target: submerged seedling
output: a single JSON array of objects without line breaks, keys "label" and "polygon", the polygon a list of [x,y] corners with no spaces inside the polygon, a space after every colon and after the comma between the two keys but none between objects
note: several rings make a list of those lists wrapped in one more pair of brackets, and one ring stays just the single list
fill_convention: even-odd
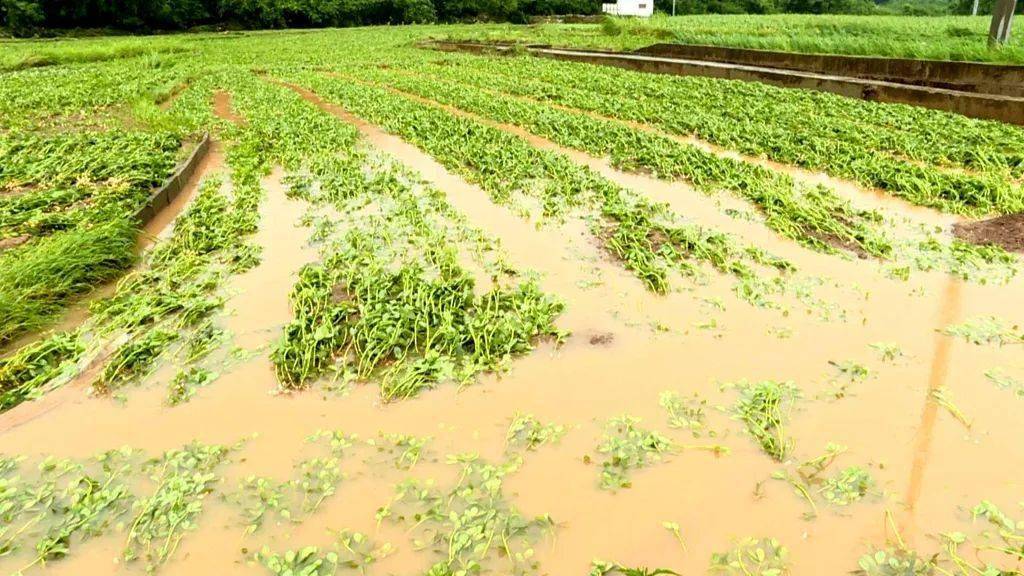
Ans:
[{"label": "submerged seedling", "polygon": [[685,552],[686,550],[686,545],[684,540],[681,534],[681,530],[679,524],[675,522],[669,521],[665,521],[661,524],[666,530],[670,531],[676,540],[679,544],[680,548]]},{"label": "submerged seedling", "polygon": [[542,446],[549,443],[558,442],[566,433],[565,427],[559,424],[553,423],[544,424],[532,415],[528,414],[521,414],[514,417],[506,434],[506,450],[522,449],[526,451],[533,451]]},{"label": "submerged seedling", "polygon": [[333,576],[337,571],[339,564],[339,558],[337,552],[329,552],[321,553],[319,548],[314,545],[297,550],[290,550],[282,554],[274,553],[269,547],[265,547],[256,554],[256,559],[275,576]]},{"label": "submerged seedling", "polygon": [[955,418],[967,428],[970,429],[972,424],[971,419],[966,416],[954,402],[950,390],[944,387],[931,390],[930,395],[933,400],[948,411]]},{"label": "submerged seedling", "polygon": [[1000,318],[993,316],[978,316],[970,319],[960,324],[950,326],[944,329],[945,334],[962,338],[968,342],[978,345],[993,344],[1003,345],[1024,343],[1024,333],[1017,325],[1009,326]]},{"label": "submerged seedling", "polygon": [[1001,389],[1014,392],[1019,398],[1024,398],[1024,381],[1009,374],[1002,368],[997,367],[992,369],[986,370],[984,374],[987,379]]},{"label": "submerged seedling", "polygon": [[773,538],[746,538],[737,542],[733,549],[724,553],[712,553],[709,574],[725,576],[784,576],[789,574],[789,550]]},{"label": "submerged seedling", "polygon": [[419,437],[412,435],[392,433],[379,433],[377,438],[369,438],[366,443],[376,449],[377,455],[382,455],[392,462],[395,468],[408,471],[412,469],[420,460],[428,443],[432,441],[430,437]]},{"label": "submerged seedling", "polygon": [[594,559],[591,564],[591,568],[588,576],[675,576],[679,576],[678,572],[663,568],[654,569],[639,567],[630,568],[617,563]]},{"label": "submerged seedling", "polygon": [[861,576],[932,576],[935,572],[935,565],[933,561],[918,556],[916,552],[896,547],[885,549],[880,549],[864,555],[858,561],[858,569],[853,573]]},{"label": "submerged seedling", "polygon": [[780,382],[767,380],[756,383],[742,382],[728,386],[738,390],[741,395],[733,409],[734,417],[745,423],[748,431],[758,442],[766,454],[778,461],[783,461],[793,445],[793,441],[786,433],[785,426],[790,410],[801,392],[790,382]]},{"label": "submerged seedling", "polygon": [[904,356],[904,353],[897,343],[885,342],[876,342],[869,345],[869,346],[877,351],[881,356],[882,362],[893,362],[897,359]]},{"label": "submerged seedling", "polygon": [[132,490],[132,476],[138,465],[135,451],[126,448],[105,452],[92,459],[81,462],[48,457],[39,464],[34,475],[28,470],[20,470],[21,460],[0,456],[0,557],[33,545],[35,553],[31,560],[15,573],[21,573],[34,566],[63,559],[86,540],[105,535],[129,512],[135,497]]},{"label": "submerged seedling", "polygon": [[356,570],[364,574],[370,566],[394,553],[395,547],[389,543],[377,544],[365,534],[349,530],[341,530],[336,535],[336,545],[339,556],[339,564],[343,567]]},{"label": "submerged seedling", "polygon": [[601,488],[609,490],[632,487],[632,483],[629,477],[631,471],[645,467],[662,459],[662,455],[673,450],[673,442],[656,432],[646,430],[637,426],[641,419],[628,416],[621,416],[608,421],[603,438],[597,449],[604,456],[600,480]]},{"label": "submerged seedling", "polygon": [[659,397],[659,405],[668,412],[669,427],[690,431],[695,438],[704,435],[715,436],[714,431],[707,430],[705,421],[707,401],[698,397],[695,393],[692,397],[684,398],[676,391],[663,391]]},{"label": "submerged seedling", "polygon": [[146,465],[157,488],[153,494],[136,502],[134,509],[134,518],[128,530],[123,556],[125,561],[145,560],[147,572],[154,571],[170,559],[187,532],[195,529],[197,519],[203,508],[203,500],[213,489],[214,484],[219,480],[216,469],[229,454],[229,449],[221,446],[194,443],[180,450],[169,451],[162,458],[150,460]]},{"label": "submerged seedling", "polygon": [[174,377],[168,386],[168,390],[167,401],[169,405],[174,406],[186,402],[193,397],[198,389],[206,386],[213,382],[218,376],[218,374],[208,369],[194,366],[188,368],[180,370]]},{"label": "submerged seedling", "polygon": [[525,574],[534,563],[534,547],[544,533],[554,530],[554,521],[546,515],[527,519],[506,499],[502,491],[504,478],[519,468],[517,461],[494,466],[483,461],[474,454],[449,455],[447,462],[461,468],[457,483],[442,491],[431,481],[408,479],[397,485],[395,498],[377,512],[378,521],[388,520],[407,526],[417,548],[430,550],[438,560],[427,574],[446,575],[470,573],[483,567],[496,565],[496,571],[505,574]]},{"label": "submerged seedling", "polygon": [[829,477],[824,474],[846,450],[846,447],[830,442],[826,447],[824,454],[796,465],[792,470],[788,469],[781,470],[773,474],[774,478],[787,481],[798,495],[808,503],[812,510],[804,515],[805,519],[811,519],[817,516],[818,510],[816,499],[820,497],[833,506],[845,506],[858,501],[865,497],[874,485],[872,477],[866,469],[856,466],[850,466]]}]

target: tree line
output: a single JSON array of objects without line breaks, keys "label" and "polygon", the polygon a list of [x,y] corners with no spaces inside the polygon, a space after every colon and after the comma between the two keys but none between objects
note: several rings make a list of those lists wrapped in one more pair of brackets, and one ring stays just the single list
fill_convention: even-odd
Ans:
[{"label": "tree line", "polygon": [[[27,36],[54,29],[97,28],[141,32],[203,28],[295,28],[444,22],[475,20],[526,22],[531,16],[562,14],[594,14],[600,11],[601,0],[0,0],[0,26],[17,36]],[[970,12],[974,0],[675,0],[676,14],[729,13],[761,14],[776,13],[899,14],[932,15]],[[672,0],[655,0],[656,7],[666,12],[672,10]],[[991,13],[992,0],[980,0],[980,14]],[[1018,3],[1018,13],[1024,8],[1023,1]]]},{"label": "tree line", "polygon": [[364,25],[445,22],[472,19],[524,22],[532,15],[577,14],[593,14],[600,11],[600,0],[0,0],[0,26],[17,35],[28,35],[47,29],[106,28],[137,32],[190,29],[200,27],[272,28],[331,27]]}]

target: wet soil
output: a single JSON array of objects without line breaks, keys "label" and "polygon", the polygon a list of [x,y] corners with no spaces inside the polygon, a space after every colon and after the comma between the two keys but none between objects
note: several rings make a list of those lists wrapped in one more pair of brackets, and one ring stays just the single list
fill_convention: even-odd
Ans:
[{"label": "wet soil", "polygon": [[222,90],[214,91],[213,102],[214,114],[219,118],[237,124],[243,123],[243,119],[234,113],[231,104],[232,98],[230,93]]},{"label": "wet soil", "polygon": [[1011,214],[980,221],[956,223],[953,228],[954,235],[961,240],[975,244],[984,245],[995,245],[1003,248],[1008,251],[1024,253],[1024,213]]}]

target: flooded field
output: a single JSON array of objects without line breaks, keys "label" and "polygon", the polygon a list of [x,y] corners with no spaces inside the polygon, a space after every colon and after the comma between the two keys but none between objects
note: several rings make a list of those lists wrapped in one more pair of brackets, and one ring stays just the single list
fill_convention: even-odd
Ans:
[{"label": "flooded field", "polygon": [[[663,77],[520,57],[444,55],[414,45],[443,28],[411,27],[288,34],[181,36],[179,52],[73,64],[4,73],[2,155],[17,171],[0,172],[4,237],[31,236],[25,245],[0,251],[0,266],[48,248],[60,234],[90,233],[131,212],[130,190],[161,178],[136,176],[141,164],[61,140],[54,123],[82,117],[74,137],[179,143],[207,131],[215,142],[180,197],[143,230],[129,258],[26,330],[0,331],[0,572],[15,574],[463,574],[1000,575],[1024,571],[1024,289],[1018,252],[954,239],[952,225],[1024,211],[1024,130],[896,105],[882,105],[724,81]],[[153,174],[169,173],[181,154],[167,143]],[[57,231],[14,216],[30,210],[33,222],[62,217],[71,224]],[[46,164],[58,145],[69,156],[68,167]],[[755,110],[738,108],[755,96],[778,102]],[[89,172],[88,178],[56,178],[57,169]],[[143,106],[157,85],[177,87]],[[806,117],[814,107],[827,108],[833,119]]]}]

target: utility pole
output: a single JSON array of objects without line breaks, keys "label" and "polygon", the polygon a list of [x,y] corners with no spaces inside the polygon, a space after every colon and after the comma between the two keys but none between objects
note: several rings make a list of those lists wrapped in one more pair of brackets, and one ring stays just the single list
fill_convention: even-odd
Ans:
[{"label": "utility pole", "polygon": [[993,16],[990,27],[988,42],[990,46],[994,46],[1004,44],[1009,40],[1014,13],[1016,6],[1017,0],[996,0],[993,11]]},{"label": "utility pole", "polygon": [[971,15],[973,16],[977,16],[978,11],[979,7],[979,0],[974,0]]},{"label": "utility pole", "polygon": [[[672,3],[672,16],[675,16],[676,14],[676,0],[673,0]],[[976,2],[979,0],[975,0]]]}]

